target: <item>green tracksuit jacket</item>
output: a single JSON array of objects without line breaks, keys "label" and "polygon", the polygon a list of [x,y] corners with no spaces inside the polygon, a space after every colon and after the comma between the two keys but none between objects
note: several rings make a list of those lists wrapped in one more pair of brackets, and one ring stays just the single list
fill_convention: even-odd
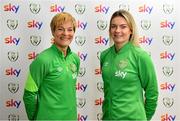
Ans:
[{"label": "green tracksuit jacket", "polygon": [[158,93],[158,86],[154,67],[149,55],[143,50],[139,47],[134,46],[132,43],[129,42],[121,48],[117,53],[115,50],[115,45],[105,50],[101,53],[100,60],[102,72],[102,76],[104,84],[104,99],[102,108],[103,112],[103,120],[150,120],[154,113],[157,105]]},{"label": "green tracksuit jacket", "polygon": [[80,64],[80,60],[79,57],[68,48],[66,57],[64,57],[64,54],[60,51],[58,49],[55,45],[52,45],[51,47],[45,50],[37,56],[37,58],[31,63],[28,76],[25,87],[23,98],[27,114],[29,120],[77,120],[76,97],[76,79],[78,72]]}]

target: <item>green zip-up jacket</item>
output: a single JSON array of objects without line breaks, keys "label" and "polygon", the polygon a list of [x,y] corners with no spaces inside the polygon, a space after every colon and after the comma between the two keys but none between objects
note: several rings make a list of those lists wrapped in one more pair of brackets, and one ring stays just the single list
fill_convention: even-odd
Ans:
[{"label": "green zip-up jacket", "polygon": [[129,42],[121,48],[117,53],[115,50],[115,45],[103,51],[100,56],[100,61],[102,72],[102,76],[104,84],[104,99],[102,108],[103,114],[103,120],[150,120],[155,112],[157,106],[158,94],[158,87],[157,80],[154,67],[151,59],[149,55],[144,50],[139,47],[135,46],[130,42]]},{"label": "green zip-up jacket", "polygon": [[80,60],[79,57],[68,48],[66,57],[64,57],[64,54],[55,46],[57,45],[52,45],[51,47],[45,50],[37,56],[37,58],[30,64],[28,77],[26,82],[25,87],[23,98],[27,114],[29,120],[77,120],[76,96],[76,80],[80,64]]}]

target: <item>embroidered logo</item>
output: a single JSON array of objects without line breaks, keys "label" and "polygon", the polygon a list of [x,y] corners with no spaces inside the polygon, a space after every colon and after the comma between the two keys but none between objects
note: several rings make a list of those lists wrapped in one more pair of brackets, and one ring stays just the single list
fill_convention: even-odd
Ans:
[{"label": "embroidered logo", "polygon": [[59,72],[60,72],[64,69],[62,67],[58,67],[57,70]]},{"label": "embroidered logo", "polygon": [[74,80],[77,76],[77,69],[75,64],[70,64],[70,69],[72,72],[72,77]]},{"label": "embroidered logo", "polygon": [[119,69],[122,70],[128,66],[128,60],[126,59],[122,60],[121,59],[118,65]]}]

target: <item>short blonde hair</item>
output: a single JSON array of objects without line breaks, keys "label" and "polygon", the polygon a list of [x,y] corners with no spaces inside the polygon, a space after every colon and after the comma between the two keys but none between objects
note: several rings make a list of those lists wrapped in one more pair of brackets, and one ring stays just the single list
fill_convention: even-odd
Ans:
[{"label": "short blonde hair", "polygon": [[130,36],[129,41],[133,43],[135,45],[139,46],[138,39],[138,34],[136,24],[134,19],[130,12],[129,12],[125,10],[117,10],[119,11],[115,11],[112,16],[110,20],[109,30],[109,34],[110,38],[112,38],[110,34],[111,25],[112,21],[113,18],[118,17],[123,17],[126,21],[128,25],[129,26],[131,31],[132,31],[132,35]]},{"label": "short blonde hair", "polygon": [[68,21],[72,22],[74,33],[76,29],[76,21],[74,17],[70,14],[66,12],[62,12],[57,14],[52,18],[50,25],[52,34],[53,34],[56,28],[60,25],[61,25],[66,22],[70,22]]}]

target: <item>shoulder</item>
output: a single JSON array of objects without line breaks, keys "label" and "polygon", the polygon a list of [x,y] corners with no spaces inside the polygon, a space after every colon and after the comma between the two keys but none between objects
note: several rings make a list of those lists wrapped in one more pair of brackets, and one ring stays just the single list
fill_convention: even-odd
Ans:
[{"label": "shoulder", "polygon": [[74,52],[72,52],[71,56],[78,62],[80,62],[80,59],[78,55]]},{"label": "shoulder", "polygon": [[102,51],[100,55],[100,60],[102,61],[105,57],[107,55],[110,53],[113,47],[113,46],[110,47]]},{"label": "shoulder", "polygon": [[39,53],[35,59],[31,64],[31,65],[34,64],[32,65],[37,65],[38,66],[39,65],[46,64],[54,58],[54,54],[52,53],[54,53],[52,49],[50,48],[48,48]]},{"label": "shoulder", "polygon": [[137,46],[132,45],[131,50],[133,54],[134,52],[134,54],[138,60],[144,61],[151,60],[151,57],[149,53],[142,48]]},{"label": "shoulder", "polygon": [[78,68],[80,65],[80,59],[78,55],[75,53],[73,52],[72,51],[70,56],[72,57],[70,57],[73,62],[74,63],[75,63]]}]

